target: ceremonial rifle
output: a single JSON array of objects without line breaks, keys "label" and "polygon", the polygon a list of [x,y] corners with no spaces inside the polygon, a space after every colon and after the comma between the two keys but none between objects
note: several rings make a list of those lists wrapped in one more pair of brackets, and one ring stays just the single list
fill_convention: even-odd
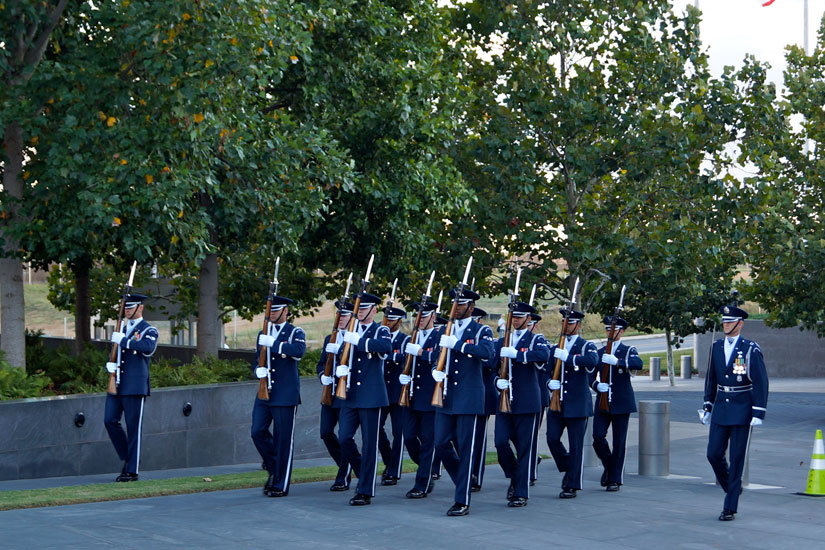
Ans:
[{"label": "ceremonial rifle", "polygon": [[[260,378],[257,397],[262,400],[268,401],[270,397],[269,390],[271,386],[271,373],[267,361],[267,356],[269,352],[266,346],[261,346],[258,361],[258,367],[267,367],[267,375],[266,379]],[[280,258],[277,256],[274,276],[269,286],[269,293],[266,304],[266,312],[262,330],[262,334],[269,335],[269,328],[272,305],[272,298],[277,295],[277,291],[279,284],[278,278]]]},{"label": "ceremonial rifle", "polygon": [[[599,394],[599,411],[609,412],[612,399],[612,385],[611,364],[603,363],[600,375],[600,381],[604,383],[609,379],[610,388],[608,392]],[[615,339],[614,334],[616,327],[616,321],[623,308],[623,301],[626,289],[626,285],[622,286],[619,304],[615,311],[611,321],[610,327],[608,331],[608,339],[606,347],[606,354],[612,354]]]},{"label": "ceremonial rifle", "polygon": [[[365,276],[361,283],[361,289],[354,304],[353,314],[348,327],[348,332],[354,332],[358,322],[358,313],[362,297],[370,283],[369,279],[371,272],[374,259],[374,253],[370,258]],[[347,399],[347,392],[349,385],[349,375],[339,377],[335,395],[336,398],[343,399]],[[349,366],[349,356],[351,352],[351,344],[347,342],[344,346],[341,359],[339,366]]]},{"label": "ceremonial rifle", "polygon": [[[434,279],[435,271],[432,271],[427,287],[417,307],[417,312],[410,340],[411,343],[416,343],[418,334],[420,321],[424,307],[429,300],[432,284]],[[410,384],[406,384],[402,386],[398,404],[404,407],[410,407]],[[411,375],[414,357],[407,353],[402,374],[407,376]],[[433,315],[438,314],[434,311]]]},{"label": "ceremonial rifle", "polygon": [[[579,278],[577,277],[568,307],[565,311],[558,348],[564,349],[569,316],[576,302],[576,293],[578,289],[579,282]],[[557,412],[561,412],[561,407],[560,390],[553,390],[550,402],[550,410]],[[562,361],[556,358],[553,376],[552,380],[560,380],[561,376]]]},{"label": "ceremonial rifle", "polygon": [[[468,261],[462,282],[458,286],[451,308],[449,320],[444,330],[443,335],[451,335],[453,325],[456,320],[456,309],[459,301],[463,296],[473,259],[471,255]],[[439,407],[443,407],[444,380],[440,382],[436,382],[431,405]],[[436,370],[440,372],[444,371],[446,366],[447,356],[449,349],[441,347]]]},{"label": "ceremonial rifle", "polygon": [[[113,363],[117,361],[118,365],[115,373],[110,373],[107,389],[107,394],[116,395],[120,381],[120,362],[118,359],[118,354],[119,344],[113,343],[110,351],[109,362]],[[124,315],[126,297],[131,293],[136,267],[136,261],[134,261],[131,270],[128,282],[124,288],[122,298],[120,303],[118,317],[115,328],[115,332],[120,332]]]},{"label": "ceremonial rifle", "polygon": [[[349,299],[350,290],[352,279],[352,273],[350,273],[347,282],[346,288],[342,297],[339,301],[338,307],[335,315],[333,328],[329,338],[328,343],[336,343],[342,310]],[[333,400],[332,393],[332,384],[323,386],[322,393],[321,404],[326,405],[332,405]],[[327,356],[323,373],[327,377],[331,377],[333,372],[335,358],[335,354],[327,353]]]},{"label": "ceremonial rifle", "polygon": [[[517,271],[515,286],[514,291],[510,292],[508,307],[508,314],[502,347],[512,346],[510,340],[512,335],[513,313],[519,294],[519,285],[521,273],[520,266]],[[499,411],[503,413],[511,413],[512,392],[512,388],[509,387],[500,391]],[[510,358],[502,357],[499,372],[499,378],[502,379],[510,380],[510,371],[511,367]]]},{"label": "ceremonial rifle", "polygon": [[384,316],[382,324],[384,326],[388,326],[387,309],[394,307],[394,304],[398,279],[396,278],[394,281],[392,289],[390,298],[387,303],[385,307]]}]

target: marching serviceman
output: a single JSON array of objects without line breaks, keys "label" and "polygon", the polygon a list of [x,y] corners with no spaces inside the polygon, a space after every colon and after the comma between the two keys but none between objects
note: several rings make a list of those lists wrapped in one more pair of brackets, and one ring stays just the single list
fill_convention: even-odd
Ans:
[{"label": "marching serviceman", "polygon": [[[124,314],[125,324],[121,327],[124,332],[112,332],[111,341],[118,345],[118,356],[116,362],[107,362],[107,371],[111,374],[120,369],[120,379],[116,395],[107,394],[105,405],[104,423],[110,438],[119,457],[124,463],[121,473],[115,480],[119,482],[137,481],[139,476],[140,450],[142,422],[145,398],[150,395],[150,383],[149,368],[150,358],[156,349],[159,335],[156,328],[143,319],[142,315],[144,308],[143,302],[148,296],[133,293],[126,296],[124,300]],[[119,421],[123,415],[127,430],[125,433]]]},{"label": "marching serviceman", "polygon": [[[597,406],[594,417],[593,428],[593,447],[604,468],[601,483],[609,493],[618,491],[623,482],[627,434],[630,414],[637,411],[635,397],[631,383],[631,371],[642,369],[643,363],[635,347],[628,346],[620,341],[628,324],[624,318],[605,316],[604,321],[608,341],[612,343],[611,354],[607,354],[607,345],[599,349],[599,365],[604,364],[610,365],[607,380],[601,380],[602,373],[598,367],[592,376],[591,388],[599,394],[608,393],[609,411],[602,410]],[[606,438],[608,429],[612,425],[613,445],[612,452]]]},{"label": "marching serviceman", "polygon": [[[551,378],[548,382],[548,388],[551,392],[560,391],[561,411],[547,410],[547,441],[552,455],[560,472],[564,472],[561,491],[559,497],[563,499],[575,498],[577,490],[582,489],[583,462],[583,446],[588,418],[593,415],[593,406],[589,383],[590,376],[598,364],[598,355],[596,345],[579,336],[584,313],[572,309],[567,316],[564,348],[553,345],[550,351],[551,358],[549,365],[552,370],[555,359],[562,361],[561,376],[559,380]],[[561,435],[567,429],[570,450],[566,449],[561,441]],[[568,312],[563,309],[559,312],[564,316]]]},{"label": "marching serviceman", "polygon": [[[433,467],[432,480],[440,480],[442,473],[442,462],[437,452],[433,462]],[[448,320],[439,313],[436,308],[435,319],[433,327],[436,331],[442,331],[448,322]],[[439,295],[439,303],[441,297]]]},{"label": "marching serviceman", "polygon": [[[401,391],[401,384],[398,379],[403,369],[406,356],[405,347],[411,338],[400,330],[401,325],[407,314],[403,309],[392,307],[387,307],[383,310],[386,320],[385,326],[391,331],[391,351],[384,363],[384,376],[388,395],[389,405],[382,409],[380,420],[379,441],[379,450],[385,467],[381,483],[386,486],[395,485],[400,478],[404,445],[402,409],[398,403]],[[392,440],[391,444],[385,432],[384,427],[388,417],[390,418]]]},{"label": "marching serviceman", "polygon": [[[699,411],[703,425],[710,422],[710,428],[707,456],[719,484],[726,493],[722,512],[718,519],[722,521],[732,521],[737,511],[739,496],[742,490],[742,475],[752,427],[761,425],[765,417],[768,394],[768,379],[761,349],[756,342],[741,338],[740,333],[748,313],[736,306],[724,306],[721,310],[725,337],[713,343],[706,377],[703,409]],[[724,457],[729,444],[730,466]]]},{"label": "marching serviceman", "polygon": [[[350,505],[357,506],[369,505],[375,493],[375,479],[377,472],[378,437],[381,408],[388,405],[387,389],[383,373],[385,359],[391,351],[390,329],[373,321],[381,298],[371,294],[362,293],[354,332],[344,332],[343,341],[352,346],[347,365],[339,365],[336,370],[337,377],[347,376],[347,396],[342,402],[339,420],[339,441],[344,459],[351,463],[359,479],[356,495],[350,500]],[[354,439],[355,432],[360,425],[363,455],[359,455]]]},{"label": "marching serviceman", "polygon": [[541,458],[538,454],[538,444],[540,427],[545,417],[546,411],[549,404],[549,391],[547,387],[547,382],[549,379],[548,367],[549,355],[549,346],[544,335],[538,330],[538,323],[542,318],[538,313],[531,313],[528,325],[528,329],[531,333],[536,334],[537,342],[543,342],[545,347],[548,351],[547,355],[547,359],[543,365],[537,365],[540,393],[541,411],[535,429],[535,434],[533,440],[532,454],[534,458],[531,464],[530,477],[530,486],[534,485],[537,479],[537,466],[541,463]]},{"label": "marching serviceman", "polygon": [[[349,489],[351,478],[351,464],[342,458],[341,447],[334,428],[338,425],[341,406],[341,401],[334,398],[331,405],[322,404],[320,412],[320,436],[331,456],[338,466],[336,478],[329,490],[335,492],[345,491]],[[352,315],[354,304],[347,302],[340,306],[340,301],[336,301],[335,306],[340,309],[340,317],[337,329],[336,342],[330,343],[331,335],[325,336],[323,351],[315,368],[322,385],[331,386],[335,383],[335,370],[330,377],[324,376],[324,371],[328,354],[332,354],[334,358],[334,364],[337,368],[343,346],[343,335],[346,330]]]},{"label": "marching serviceman", "polygon": [[[526,303],[516,302],[511,310],[513,331],[509,343],[500,338],[496,345],[496,360],[500,363],[503,358],[510,358],[509,378],[497,378],[495,384],[499,391],[509,390],[511,412],[497,411],[495,423],[495,442],[499,463],[510,483],[507,495],[509,507],[525,507],[529,496],[530,471],[534,460],[535,439],[541,406],[538,372],[549,359],[547,343],[528,330],[527,326],[535,309]],[[515,456],[510,445],[511,440],[516,448]]]},{"label": "marching serviceman", "polygon": [[483,415],[485,402],[485,388],[483,380],[483,362],[492,360],[494,351],[494,341],[491,329],[472,320],[471,316],[478,293],[465,289],[461,297],[455,289],[449,292],[456,304],[451,334],[442,334],[439,340],[439,347],[446,350],[446,363],[443,372],[433,368],[432,375],[436,382],[443,382],[443,407],[436,409],[435,426],[435,440],[436,452],[456,486],[454,504],[447,512],[447,516],[463,516],[469,513],[472,466],[475,453],[484,452],[475,438],[479,415]]},{"label": "marching serviceman", "polygon": [[261,348],[268,347],[266,367],[259,367],[257,361],[254,365],[257,378],[269,380],[269,401],[256,397],[253,408],[251,434],[254,443],[263,460],[269,475],[263,491],[267,497],[283,497],[288,495],[292,468],[294,427],[297,407],[300,402],[300,382],[297,364],[306,351],[306,338],[303,329],[296,327],[287,321],[291,299],[279,296],[272,296],[268,334],[258,333],[256,356],[260,356]]},{"label": "marching serviceman", "polygon": [[[487,435],[490,416],[496,414],[498,403],[498,394],[495,384],[497,367],[494,361],[484,361],[483,377],[485,388],[485,401],[484,412],[479,418],[476,429],[475,439],[481,452],[475,453],[472,470],[471,485],[471,492],[477,492],[482,489],[486,465]],[[487,312],[479,307],[474,307],[472,315],[473,320],[483,326],[481,319],[487,316]]]},{"label": "marching serviceman", "polygon": [[405,496],[411,499],[424,499],[433,487],[432,475],[435,451],[434,446],[434,430],[435,408],[431,403],[435,384],[431,371],[438,358],[438,344],[441,331],[434,329],[436,304],[429,302],[424,304],[414,304],[415,309],[421,308],[416,342],[409,342],[405,347],[405,352],[413,357],[412,369],[409,376],[399,374],[399,381],[401,385],[409,384],[409,397],[410,405],[404,413],[404,441],[410,457],[418,466],[413,487]]}]

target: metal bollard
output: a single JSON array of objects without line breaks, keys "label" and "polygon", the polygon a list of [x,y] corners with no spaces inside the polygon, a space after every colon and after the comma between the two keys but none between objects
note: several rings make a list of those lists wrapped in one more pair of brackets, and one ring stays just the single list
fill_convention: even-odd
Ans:
[{"label": "metal bollard", "polygon": [[661,374],[661,358],[657,357],[650,358],[650,381],[659,381]]},{"label": "metal bollard", "polygon": [[670,423],[669,415],[670,407],[670,401],[639,401],[639,475],[648,476],[669,476]]},{"label": "metal bollard", "polygon": [[681,357],[680,368],[681,366],[681,379],[691,379],[692,362],[692,358],[689,354]]}]

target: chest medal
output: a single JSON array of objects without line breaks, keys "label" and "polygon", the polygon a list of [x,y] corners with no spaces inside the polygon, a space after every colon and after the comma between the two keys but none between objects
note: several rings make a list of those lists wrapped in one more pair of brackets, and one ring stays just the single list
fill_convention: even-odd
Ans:
[{"label": "chest medal", "polygon": [[737,382],[742,382],[743,378],[742,375],[746,374],[746,370],[744,362],[742,351],[738,351],[735,359],[733,367],[733,374],[737,375]]}]

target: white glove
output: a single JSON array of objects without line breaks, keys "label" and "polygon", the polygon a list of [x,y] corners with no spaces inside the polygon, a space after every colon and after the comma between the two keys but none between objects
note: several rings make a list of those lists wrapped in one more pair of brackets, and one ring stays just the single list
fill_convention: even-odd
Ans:
[{"label": "white glove", "polygon": [[556,348],[554,352],[554,357],[560,360],[565,363],[569,355],[569,353],[566,349],[560,348]]},{"label": "white glove", "polygon": [[255,374],[258,379],[262,379],[267,377],[267,370],[269,370],[265,367],[257,367],[255,370]]},{"label": "white glove", "polygon": [[410,384],[411,380],[411,378],[409,375],[401,374],[399,376],[399,381],[402,385],[406,385]]},{"label": "white glove", "polygon": [[110,374],[114,374],[117,370],[118,366],[118,363],[111,362],[107,362],[106,365],[106,369]]},{"label": "white glove", "polygon": [[597,391],[601,393],[606,393],[608,392],[610,388],[608,384],[606,383],[598,383],[597,386]]},{"label": "white glove", "polygon": [[703,425],[707,425],[710,419],[711,413],[706,411],[702,409],[698,409],[697,412],[699,416],[700,421]]},{"label": "white glove", "polygon": [[439,371],[434,369],[433,371],[432,369],[432,375],[433,379],[437,382],[443,382],[446,377],[446,373],[442,371]]},{"label": "white glove", "polygon": [[497,389],[502,391],[508,389],[510,385],[508,379],[500,378],[496,380],[496,385]]},{"label": "white glove", "polygon": [[361,337],[355,332],[346,331],[343,335],[343,341],[352,345],[357,345],[359,342]]},{"label": "white glove", "polygon": [[111,336],[111,342],[116,344],[120,344],[123,339],[126,335],[122,332],[113,332]]},{"label": "white glove", "polygon": [[500,351],[500,356],[503,358],[516,358],[517,352],[516,348],[512,347],[502,347]]},{"label": "white glove", "polygon": [[454,349],[455,345],[457,344],[458,340],[454,335],[441,335],[439,342],[439,346],[450,349]]},{"label": "white glove", "polygon": [[330,376],[326,376],[322,374],[320,378],[322,385],[327,386],[329,386],[333,384],[334,379]]},{"label": "white glove", "polygon": [[559,390],[561,387],[561,381],[552,379],[548,381],[548,388],[552,391]]},{"label": "white glove", "polygon": [[763,424],[763,421],[760,419],[756,417],[752,417],[750,424],[750,426],[759,426]]},{"label": "white glove", "polygon": [[412,343],[408,343],[405,348],[405,353],[409,355],[418,356],[418,355],[421,350],[422,349],[420,345]]},{"label": "white glove", "polygon": [[340,377],[347,376],[349,373],[349,367],[346,365],[339,365],[336,369],[336,376]]},{"label": "white glove", "polygon": [[272,347],[275,342],[275,338],[271,336],[263,334],[260,334],[258,338],[258,345],[268,347]]},{"label": "white glove", "polygon": [[618,363],[618,358],[615,356],[611,354],[606,354],[602,356],[602,362],[609,365],[617,365]]},{"label": "white glove", "polygon": [[331,343],[327,343],[325,347],[325,351],[330,354],[335,355],[337,354],[340,348],[340,344],[339,343],[335,343],[329,342]]}]

